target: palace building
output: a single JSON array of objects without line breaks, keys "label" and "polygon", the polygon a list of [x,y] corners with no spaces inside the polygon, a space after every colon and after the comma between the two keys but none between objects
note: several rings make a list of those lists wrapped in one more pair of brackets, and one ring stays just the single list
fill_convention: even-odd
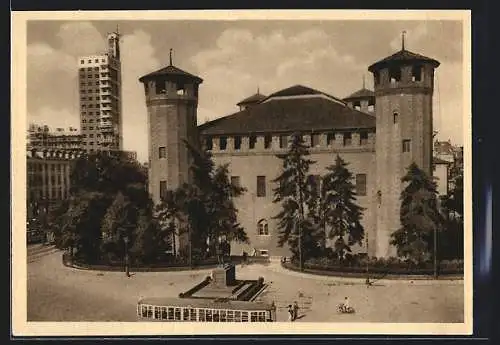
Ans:
[{"label": "palace building", "polygon": [[258,93],[238,103],[239,111],[200,125],[196,124],[198,92],[202,79],[171,65],[143,77],[139,80],[144,83],[149,127],[149,190],[156,204],[167,189],[174,189],[184,182],[190,182],[188,153],[182,140],[207,147],[212,153],[216,164],[229,163],[231,182],[247,188],[247,192],[234,201],[238,210],[238,221],[245,229],[250,239],[250,244],[232,243],[231,254],[239,255],[244,251],[265,256],[281,256],[290,254],[287,245],[279,247],[277,221],[272,218],[279,212],[281,205],[273,203],[274,179],[280,174],[282,161],[275,155],[286,152],[290,136],[299,131],[310,148],[310,159],[316,162],[311,168],[310,174],[319,176],[326,173],[326,167],[333,164],[338,153],[348,164],[349,171],[353,172],[357,195],[357,203],[365,209],[362,221],[365,231],[365,243],[354,250],[378,257],[395,256],[395,248],[390,245],[390,234],[400,226],[399,216],[400,196],[403,186],[401,179],[410,163],[414,162],[429,175],[433,173],[433,150],[432,101],[434,85],[434,70],[441,64],[436,60],[406,50],[403,43],[402,50],[367,67],[374,79],[374,92],[363,87],[344,100],[304,85],[294,85],[266,96]]}]

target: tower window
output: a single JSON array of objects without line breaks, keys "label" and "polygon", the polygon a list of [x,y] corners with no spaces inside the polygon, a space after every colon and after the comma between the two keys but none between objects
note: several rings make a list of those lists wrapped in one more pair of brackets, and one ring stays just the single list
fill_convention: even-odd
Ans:
[{"label": "tower window", "polygon": [[396,112],[394,112],[393,115],[393,123],[396,124],[398,123],[399,119],[398,120],[399,114]]},{"label": "tower window", "polygon": [[219,142],[219,146],[220,150],[226,150],[227,148],[227,137],[223,136],[224,137],[220,137]]},{"label": "tower window", "polygon": [[359,196],[366,196],[366,179],[367,175],[365,174],[357,174],[356,177],[356,194]]},{"label": "tower window", "polygon": [[361,106],[360,102],[355,102],[354,101],[353,106],[354,109],[359,111],[360,109],[361,111]]},{"label": "tower window", "polygon": [[269,149],[271,146],[272,140],[272,136],[270,135],[265,135],[264,138],[264,147],[265,149]]},{"label": "tower window", "polygon": [[407,139],[405,139],[404,141],[403,139],[402,146],[402,151],[405,152],[410,152],[411,150],[411,140]]},{"label": "tower window", "polygon": [[368,112],[374,112],[375,108],[375,105],[373,104],[369,104],[368,107]]},{"label": "tower window", "polygon": [[249,147],[250,149],[254,149],[256,144],[257,138],[255,135],[251,135],[249,138]]},{"label": "tower window", "polygon": [[163,81],[156,81],[155,86],[155,93],[158,94],[166,93],[165,86],[165,82]]},{"label": "tower window", "polygon": [[389,79],[391,83],[395,83],[400,81],[401,79],[401,69],[398,67],[393,67],[389,69]]},{"label": "tower window", "polygon": [[159,147],[159,157],[160,159],[165,158],[166,158],[166,148],[164,147]]},{"label": "tower window", "polygon": [[167,181],[163,180],[164,181],[160,181],[160,199],[162,199],[162,200],[166,197],[167,187]]},{"label": "tower window", "polygon": [[257,176],[257,197],[265,197],[266,195],[266,177],[264,176]]},{"label": "tower window", "polygon": [[234,149],[236,150],[240,150],[241,148],[241,144],[242,140],[240,136],[235,136],[234,139]]},{"label": "tower window", "polygon": [[422,80],[422,66],[413,66],[412,71],[412,81],[414,82],[418,81],[417,82]]},{"label": "tower window", "polygon": [[267,236],[269,235],[268,222],[264,219],[260,219],[257,225],[258,231],[258,235],[263,236]]}]

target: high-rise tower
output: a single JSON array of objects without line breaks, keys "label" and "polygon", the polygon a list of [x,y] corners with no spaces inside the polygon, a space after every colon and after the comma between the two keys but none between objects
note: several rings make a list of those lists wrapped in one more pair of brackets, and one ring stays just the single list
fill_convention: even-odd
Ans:
[{"label": "high-rise tower", "polygon": [[81,133],[83,138],[83,147],[87,152],[100,151],[115,151],[123,149],[122,127],[121,80],[120,39],[120,34],[117,30],[107,35],[107,51],[100,55],[83,56],[79,58],[79,88]]},{"label": "high-rise tower", "polygon": [[376,102],[376,128],[377,196],[378,206],[377,210],[376,245],[376,256],[380,257],[395,256],[395,247],[390,246],[391,234],[400,227],[400,194],[404,187],[401,179],[406,173],[406,168],[413,162],[430,175],[432,167],[432,143],[433,137],[432,118],[433,114],[432,103],[434,80],[434,70],[441,64],[433,59],[405,50],[403,32],[402,41],[402,49],[396,53],[373,64],[369,67],[369,71],[373,72]]},{"label": "high-rise tower", "polygon": [[183,183],[190,182],[189,173],[190,160],[189,153],[184,141],[188,142],[197,147],[199,143],[197,121],[198,89],[203,80],[172,65],[172,51],[170,51],[170,64],[166,67],[141,77],[139,81],[144,84],[148,117],[149,143],[149,160],[148,169],[149,191],[154,202],[158,203],[167,189],[174,189]]}]

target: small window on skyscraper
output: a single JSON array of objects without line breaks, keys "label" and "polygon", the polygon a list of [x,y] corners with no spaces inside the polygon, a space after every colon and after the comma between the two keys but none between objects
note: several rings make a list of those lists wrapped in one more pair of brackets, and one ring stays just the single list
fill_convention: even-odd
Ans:
[{"label": "small window on skyscraper", "polygon": [[91,63],[93,61],[90,59],[89,58],[88,63]]},{"label": "small window on skyscraper", "polygon": [[83,64],[85,63],[84,60],[80,60],[80,63]]},{"label": "small window on skyscraper", "polygon": [[[94,70],[97,71],[99,70],[99,67],[94,67]],[[96,62],[98,62],[97,60]]]},{"label": "small window on skyscraper", "polygon": [[97,59],[95,59],[95,63],[98,63],[100,61]]}]

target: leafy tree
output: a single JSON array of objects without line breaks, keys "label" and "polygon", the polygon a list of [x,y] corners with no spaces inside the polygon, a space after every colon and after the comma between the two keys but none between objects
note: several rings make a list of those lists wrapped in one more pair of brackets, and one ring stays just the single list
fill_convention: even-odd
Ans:
[{"label": "leafy tree", "polygon": [[433,246],[433,240],[434,232],[442,228],[443,219],[438,209],[436,183],[423,171],[413,162],[407,169],[407,174],[402,178],[402,182],[408,183],[401,193],[401,205],[400,214],[401,228],[396,230],[392,235],[391,244],[397,247],[398,256],[406,258],[416,264],[423,262],[430,258]]},{"label": "leafy tree", "polygon": [[320,208],[323,222],[327,230],[328,238],[335,239],[334,251],[340,259],[343,259],[346,253],[351,251],[351,246],[355,244],[361,245],[364,237],[364,229],[361,223],[363,208],[356,204],[356,197],[355,186],[353,183],[353,174],[347,169],[348,164],[337,154],[335,164],[327,167],[327,172],[322,179],[323,182],[321,190],[321,204]]},{"label": "leafy tree", "polygon": [[[77,249],[78,258],[88,262],[95,261],[105,256],[118,256],[123,250],[123,245],[118,243],[127,234],[132,241],[135,237],[132,229],[137,228],[140,213],[148,216],[152,214],[152,204],[146,191],[145,184],[147,179],[143,169],[137,162],[127,159],[124,155],[117,153],[98,152],[94,154],[86,155],[76,161],[71,174],[71,187],[68,211],[60,221],[60,230],[55,240],[63,246]],[[103,242],[101,235],[103,226],[106,237]]]},{"label": "leafy tree", "polygon": [[192,160],[190,171],[193,184],[184,184],[175,190],[167,192],[165,197],[155,211],[164,235],[171,238],[174,236],[187,237],[188,247],[179,249],[191,262],[192,257],[200,258],[206,254],[213,255],[216,249],[212,246],[220,236],[224,236],[229,240],[244,242],[249,240],[244,230],[237,222],[237,211],[234,205],[233,198],[241,195],[246,189],[230,184],[228,165],[215,167],[211,154],[207,151],[199,150],[187,142],[185,142]]},{"label": "leafy tree", "polygon": [[318,251],[318,237],[319,233],[318,228],[313,219],[308,216],[309,211],[307,206],[311,204],[311,198],[315,197],[310,186],[309,169],[315,162],[307,158],[309,152],[300,134],[293,134],[291,137],[291,143],[288,152],[276,156],[282,160],[282,173],[272,181],[278,184],[273,190],[274,194],[273,202],[281,204],[282,208],[280,212],[272,218],[278,219],[278,229],[280,230],[278,243],[281,247],[287,242],[294,258],[299,258],[300,267],[302,267],[304,261]]}]

